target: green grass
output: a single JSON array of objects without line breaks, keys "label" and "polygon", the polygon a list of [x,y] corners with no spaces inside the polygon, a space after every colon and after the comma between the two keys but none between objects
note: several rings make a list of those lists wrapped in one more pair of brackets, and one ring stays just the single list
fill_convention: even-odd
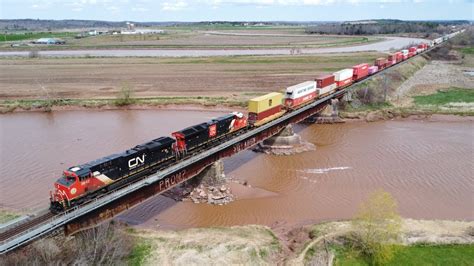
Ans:
[{"label": "green grass", "polygon": [[68,32],[27,32],[29,33],[15,34],[0,34],[0,42],[11,41],[32,40],[34,40],[40,38],[57,38],[72,37],[76,35],[76,33]]},{"label": "green grass", "polygon": [[461,48],[460,51],[464,54],[474,54],[474,46],[469,46],[471,47]]},{"label": "green grass", "polygon": [[448,90],[440,90],[433,94],[427,95],[418,96],[414,96],[415,104],[420,105],[433,105],[437,106],[444,105],[449,103],[464,102],[469,103],[474,102],[474,89],[452,88]]},{"label": "green grass", "polygon": [[[464,245],[423,245],[401,246],[393,259],[387,265],[448,265],[455,265],[459,266],[466,265],[474,265],[474,245],[462,244]],[[344,248],[336,248],[336,261],[335,265],[369,265],[366,261],[349,250]]]},{"label": "green grass", "polygon": [[128,259],[128,264],[134,266],[136,266],[143,265],[144,261],[145,261],[146,257],[150,255],[152,247],[150,243],[144,242],[138,242],[134,247]]},{"label": "green grass", "polygon": [[3,210],[0,210],[0,224],[2,224],[10,221],[19,217],[20,217],[20,215]]}]

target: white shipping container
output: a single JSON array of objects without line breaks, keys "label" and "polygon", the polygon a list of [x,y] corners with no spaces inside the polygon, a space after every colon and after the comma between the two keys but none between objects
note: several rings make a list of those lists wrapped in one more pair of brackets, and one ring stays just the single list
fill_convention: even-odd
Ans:
[{"label": "white shipping container", "polygon": [[289,98],[294,99],[316,92],[316,82],[314,81],[307,81],[302,83],[288,87],[286,90],[285,98]]},{"label": "white shipping container", "polygon": [[423,52],[423,49],[422,48],[418,48],[417,51],[417,53],[419,53]]},{"label": "white shipping container", "polygon": [[352,77],[353,75],[353,69],[345,69],[338,71],[333,73],[333,74],[335,77],[335,81],[342,81]]},{"label": "white shipping container", "polygon": [[401,50],[401,51],[404,55],[408,55],[409,51],[410,50],[408,50],[404,49],[406,50]]},{"label": "white shipping container", "polygon": [[331,92],[335,91],[336,87],[337,87],[335,83],[332,84],[327,86],[319,89],[319,95],[323,95],[333,93]]}]

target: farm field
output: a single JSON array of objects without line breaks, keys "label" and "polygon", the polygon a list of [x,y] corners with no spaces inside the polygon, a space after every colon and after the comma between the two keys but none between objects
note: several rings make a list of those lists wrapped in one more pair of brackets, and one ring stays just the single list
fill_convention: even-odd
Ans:
[{"label": "farm field", "polygon": [[313,79],[317,74],[330,73],[363,62],[371,62],[376,58],[384,54],[378,53],[349,53],[345,54],[277,56],[246,56],[224,57],[190,58],[50,58],[28,59],[0,59],[0,98],[4,100],[23,99],[42,99],[49,97],[57,99],[64,98],[83,99],[115,97],[123,86],[129,86],[132,90],[134,97],[177,96],[235,96],[244,95],[248,97],[266,92],[283,90],[286,86]]}]

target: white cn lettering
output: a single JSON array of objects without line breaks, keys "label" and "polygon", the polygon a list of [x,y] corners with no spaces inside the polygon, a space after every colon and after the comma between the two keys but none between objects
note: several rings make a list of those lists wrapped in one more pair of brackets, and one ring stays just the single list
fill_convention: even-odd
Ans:
[{"label": "white cn lettering", "polygon": [[143,164],[145,160],[145,154],[143,154],[142,157],[137,157],[129,160],[128,163],[129,169],[130,169],[134,168],[140,164]]}]

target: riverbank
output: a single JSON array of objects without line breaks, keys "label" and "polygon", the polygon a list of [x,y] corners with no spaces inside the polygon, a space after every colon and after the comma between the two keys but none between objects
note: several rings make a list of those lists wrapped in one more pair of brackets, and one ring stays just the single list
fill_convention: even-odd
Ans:
[{"label": "riverbank", "polygon": [[[147,251],[141,253],[139,258],[134,257],[135,261],[139,261],[145,265],[151,265],[171,263],[177,265],[184,265],[190,262],[200,262],[197,264],[220,264],[224,263],[239,264],[267,264],[284,263],[290,265],[301,265],[305,263],[321,263],[337,256],[337,263],[342,259],[340,239],[352,231],[350,221],[340,221],[295,227],[270,227],[255,225],[239,226],[220,228],[198,228],[175,231],[151,230],[132,230],[130,234],[137,239],[137,245]],[[474,222],[470,221],[423,220],[403,219],[401,246],[408,247],[421,244],[442,247],[446,245],[463,250],[474,247]],[[469,258],[474,259],[472,252],[465,255]],[[452,257],[451,261],[456,263],[456,258]],[[394,262],[402,258],[396,256]]]}]

